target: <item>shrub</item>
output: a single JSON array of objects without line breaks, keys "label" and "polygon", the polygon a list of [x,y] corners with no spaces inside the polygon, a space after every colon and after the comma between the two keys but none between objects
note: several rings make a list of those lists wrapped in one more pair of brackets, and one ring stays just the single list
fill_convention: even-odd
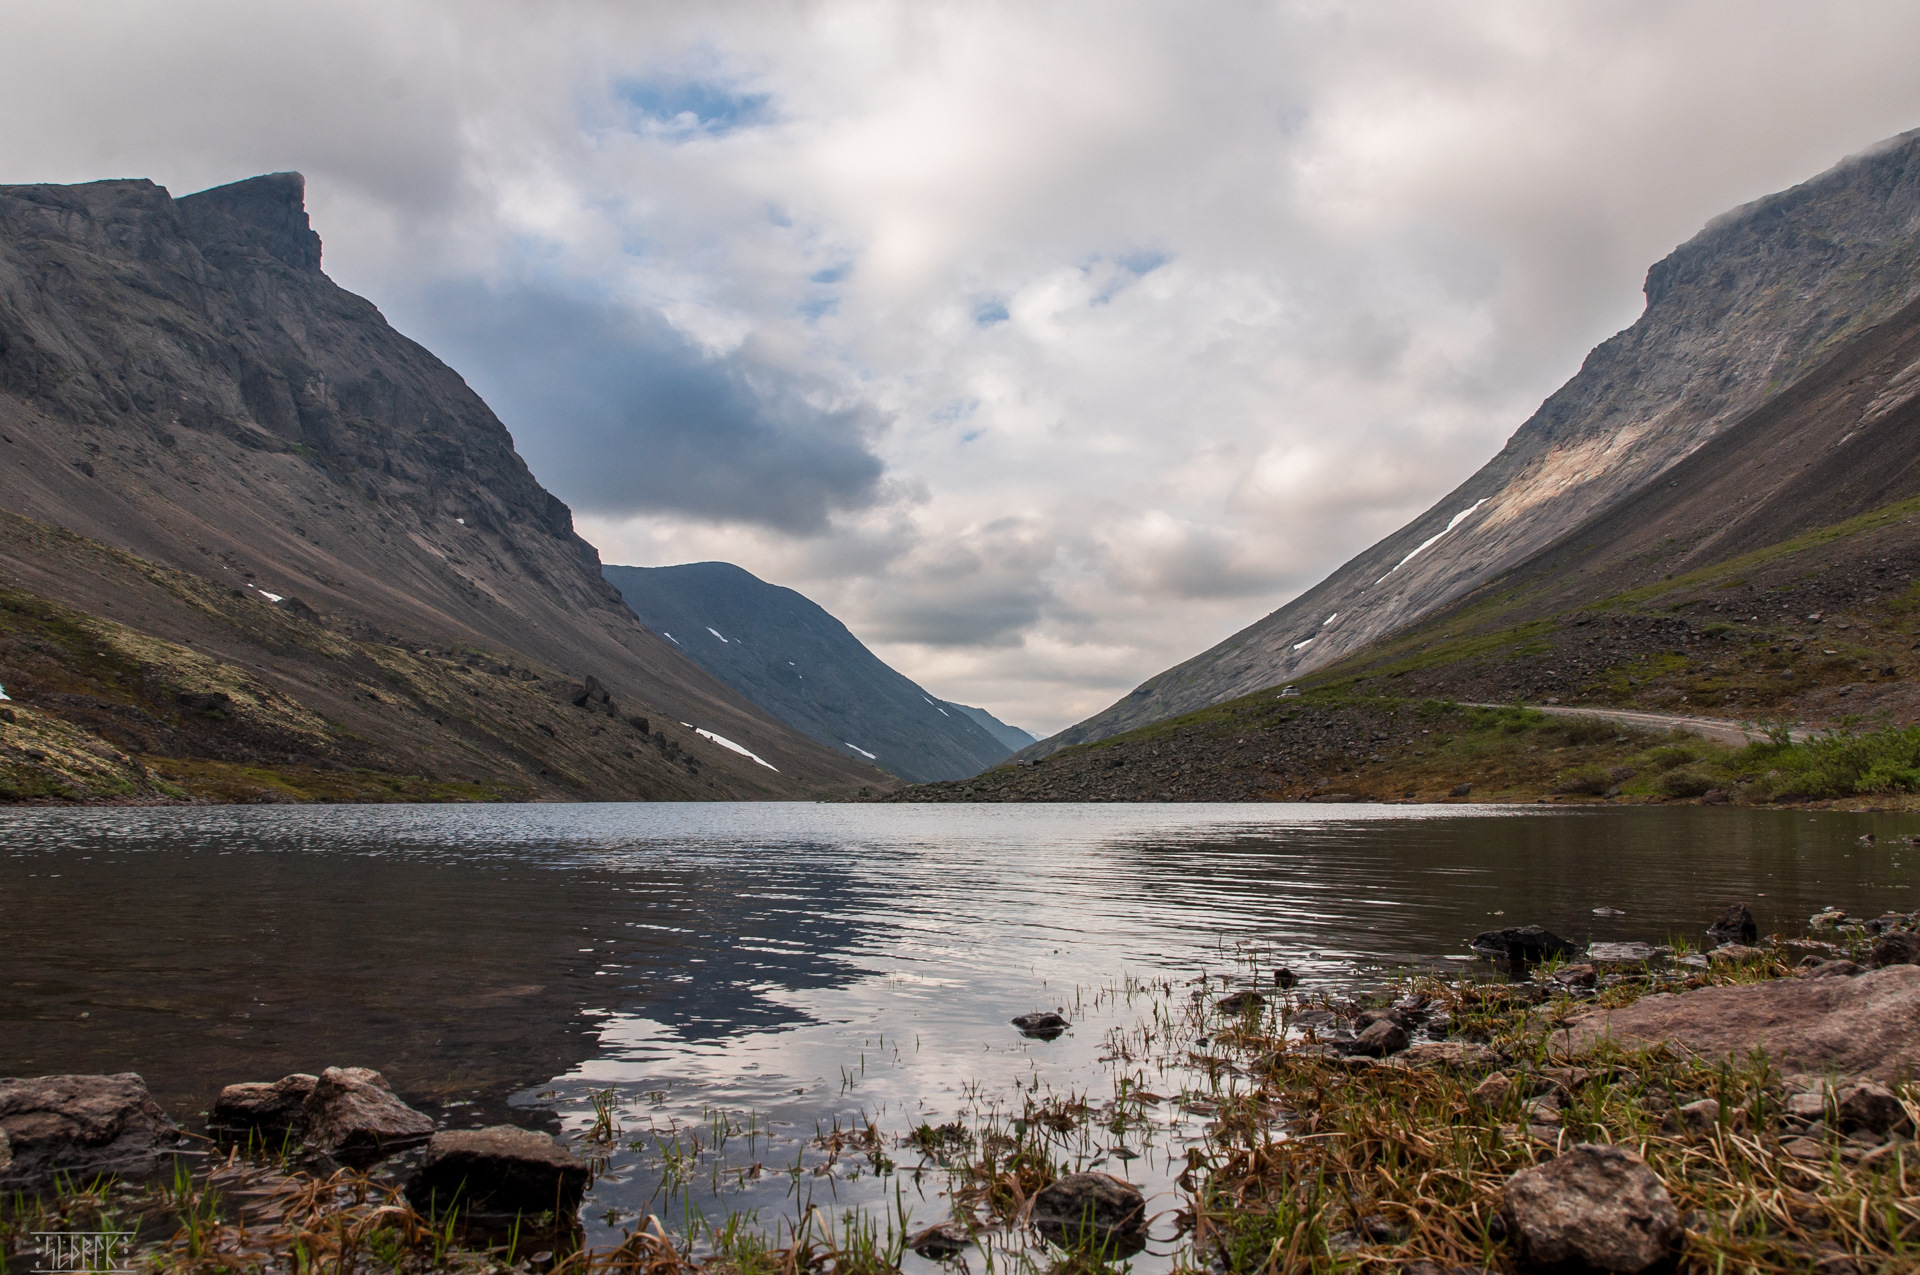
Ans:
[{"label": "shrub", "polygon": [[1668,770],[1657,780],[1655,786],[1662,795],[1673,798],[1689,798],[1701,796],[1716,786],[1714,778],[1699,768],[1684,767]]},{"label": "shrub", "polygon": [[1614,779],[1608,770],[1596,765],[1588,765],[1563,772],[1551,790],[1558,794],[1605,795],[1614,785]]}]

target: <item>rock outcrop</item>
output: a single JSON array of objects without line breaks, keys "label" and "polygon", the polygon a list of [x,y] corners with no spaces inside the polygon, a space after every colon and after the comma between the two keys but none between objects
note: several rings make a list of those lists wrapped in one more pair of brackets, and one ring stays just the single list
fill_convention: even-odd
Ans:
[{"label": "rock outcrop", "polygon": [[1762,1048],[1782,1069],[1846,1075],[1890,1084],[1920,1071],[1920,966],[1899,965],[1853,977],[1775,979],[1751,984],[1706,987],[1686,992],[1649,995],[1622,1009],[1590,1011],[1573,1019],[1567,1043],[1578,1051],[1608,1038],[1634,1047],[1665,1043],[1714,1063]]},{"label": "rock outcrop", "polygon": [[350,1166],[372,1164],[394,1152],[426,1141],[433,1133],[433,1120],[401,1101],[378,1070],[356,1067],[329,1067],[321,1073],[303,1105],[307,1144]]}]

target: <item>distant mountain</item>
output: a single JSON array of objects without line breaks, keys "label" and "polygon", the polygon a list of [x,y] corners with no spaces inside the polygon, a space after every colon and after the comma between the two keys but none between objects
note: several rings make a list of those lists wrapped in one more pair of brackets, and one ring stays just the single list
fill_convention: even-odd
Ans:
[{"label": "distant mountain", "polygon": [[186,794],[225,801],[415,797],[615,799],[793,798],[891,787],[888,778],[771,718],[637,622],[600,574],[597,552],[575,533],[569,508],[534,480],[503,425],[456,373],[323,273],[299,174],[281,172],[178,198],[147,180],[0,187],[0,680],[11,699],[0,725],[0,798]]},{"label": "distant mountain", "polygon": [[1022,729],[1002,722],[986,710],[945,701],[947,707],[957,709],[972,718],[1011,751],[1016,751],[1037,742],[1037,737]]},{"label": "distant mountain", "polygon": [[1349,561],[1316,587],[1208,651],[1147,680],[1119,702],[1033,748],[1032,755],[1104,737],[1303,676],[1433,613],[1595,518],[1628,507],[1625,502],[1667,478],[1670,469],[1920,296],[1920,129],[1847,160],[1805,184],[1725,213],[1647,272],[1645,311],[1633,325],[1592,350],[1578,373],[1517,430],[1499,454],[1422,516]]},{"label": "distant mountain", "polygon": [[643,623],[755,704],[820,742],[914,782],[966,778],[1007,757],[1017,746],[999,737],[999,731],[1025,736],[980,711],[940,701],[873,655],[840,621],[795,590],[767,583],[731,563],[709,562],[654,568],[607,566],[602,571]]}]

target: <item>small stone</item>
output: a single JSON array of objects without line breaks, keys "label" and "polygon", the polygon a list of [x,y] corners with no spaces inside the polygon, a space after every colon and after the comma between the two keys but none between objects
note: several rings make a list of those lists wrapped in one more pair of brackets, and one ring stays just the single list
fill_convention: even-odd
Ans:
[{"label": "small stone", "polygon": [[1696,1132],[1706,1132],[1716,1127],[1720,1120],[1721,1106],[1717,1100],[1710,1098],[1705,1098],[1686,1104],[1679,1108],[1680,1117],[1685,1125]]},{"label": "small stone", "polygon": [[909,1238],[908,1247],[920,1256],[933,1260],[942,1260],[956,1256],[965,1250],[972,1242],[971,1236],[965,1227],[954,1220],[930,1226]]},{"label": "small stone", "polygon": [[1538,1098],[1530,1101],[1525,1105],[1524,1113],[1529,1125],[1558,1126],[1564,1123],[1564,1116],[1558,1104],[1546,1098]]},{"label": "small stone", "polygon": [[1066,1031],[1072,1024],[1057,1012],[1037,1012],[1022,1015],[1010,1020],[1022,1035],[1043,1040],[1053,1040]]},{"label": "small stone", "polygon": [[1706,933],[1716,944],[1735,944],[1750,945],[1756,942],[1758,937],[1758,928],[1749,906],[1744,903],[1736,903],[1727,907],[1708,927]]},{"label": "small stone", "polygon": [[1634,1275],[1672,1257],[1683,1235],[1678,1211],[1663,1185],[1638,1155],[1621,1147],[1578,1144],[1547,1163],[1514,1174],[1505,1184],[1501,1211],[1521,1271],[1594,1270],[1620,1275]]},{"label": "small stone", "polygon": [[577,1211],[588,1182],[589,1165],[545,1133],[508,1126],[434,1133],[424,1158],[406,1185],[406,1196],[415,1206],[433,1216],[452,1208],[467,1216],[528,1216],[546,1212],[563,1219]]},{"label": "small stone", "polygon": [[1730,964],[1762,958],[1765,954],[1763,949],[1742,944],[1730,943],[1713,950],[1709,955],[1710,961],[1716,964]]},{"label": "small stone", "polygon": [[1598,973],[1594,965],[1583,963],[1565,966],[1555,971],[1552,976],[1554,981],[1568,987],[1591,988],[1597,985]]},{"label": "small stone", "polygon": [[1826,1148],[1819,1142],[1807,1137],[1797,1137],[1786,1141],[1782,1145],[1782,1150],[1788,1155],[1798,1159],[1816,1161],[1825,1159],[1827,1155]]},{"label": "small stone", "polygon": [[370,1069],[332,1067],[322,1071],[304,1105],[308,1142],[349,1165],[369,1164],[400,1149],[428,1140],[433,1131],[433,1121],[395,1096],[383,1075]]},{"label": "small stone", "polygon": [[1854,977],[1864,972],[1862,967],[1851,961],[1843,959],[1823,960],[1816,957],[1807,957],[1795,971],[1795,977],[1802,978]]},{"label": "small stone", "polygon": [[1260,1010],[1267,1004],[1266,999],[1257,992],[1249,990],[1242,990],[1223,997],[1216,1002],[1216,1008],[1225,1013],[1239,1016]]},{"label": "small stone", "polygon": [[1639,942],[1625,942],[1611,943],[1595,942],[1588,947],[1587,956],[1591,962],[1609,964],[1630,964],[1643,963],[1671,953],[1672,948]]},{"label": "small stone", "polygon": [[1274,972],[1274,983],[1283,990],[1294,988],[1298,983],[1298,975],[1288,967],[1281,967]]},{"label": "small stone", "polygon": [[1499,1055],[1489,1046],[1471,1042],[1442,1040],[1412,1044],[1398,1056],[1398,1062],[1408,1066],[1445,1068],[1459,1070],[1466,1070],[1496,1064]]},{"label": "small stone", "polygon": [[1408,1047],[1409,1037],[1407,1029],[1391,1018],[1383,1017],[1365,1028],[1349,1048],[1353,1053],[1364,1056],[1378,1058],[1398,1053]]},{"label": "small stone", "polygon": [[1469,796],[1472,790],[1472,783],[1461,783],[1450,789],[1448,795],[1453,798],[1459,798]]},{"label": "small stone", "polygon": [[1137,1187],[1121,1178],[1098,1172],[1083,1172],[1064,1176],[1040,1191],[1033,1199],[1032,1222],[1045,1238],[1065,1249],[1115,1248],[1129,1255],[1143,1247],[1146,1215],[1145,1199]]},{"label": "small stone", "polygon": [[1875,969],[1893,965],[1920,965],[1920,934],[1907,931],[1890,931],[1880,935],[1873,944],[1871,952],[1871,962]]},{"label": "small stone", "polygon": [[1818,1091],[1793,1093],[1788,1096],[1785,1106],[1786,1113],[1791,1116],[1806,1120],[1818,1120],[1823,1118],[1826,1110],[1826,1101],[1824,1093]]},{"label": "small stone", "polygon": [[1887,1134],[1907,1124],[1906,1112],[1895,1092],[1885,1085],[1869,1081],[1850,1085],[1839,1090],[1836,1097],[1840,1127],[1846,1131],[1864,1130],[1877,1134]]},{"label": "small stone", "polygon": [[1495,1072],[1486,1078],[1472,1091],[1470,1099],[1475,1106],[1485,1110],[1498,1110],[1504,1108],[1512,1092],[1514,1083],[1505,1073]]}]

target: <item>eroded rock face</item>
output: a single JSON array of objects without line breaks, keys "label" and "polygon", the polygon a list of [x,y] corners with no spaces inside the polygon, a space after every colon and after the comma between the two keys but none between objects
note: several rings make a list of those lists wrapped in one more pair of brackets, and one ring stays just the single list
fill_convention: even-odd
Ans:
[{"label": "eroded rock face", "polygon": [[588,1182],[588,1164],[543,1133],[507,1126],[495,1126],[481,1129],[442,1132],[432,1135],[424,1160],[406,1185],[406,1195],[415,1207],[434,1216],[455,1207],[464,1215],[531,1217],[549,1211],[557,1218],[570,1217],[578,1208]]},{"label": "eroded rock face", "polygon": [[239,1140],[249,1137],[270,1146],[300,1134],[305,1124],[305,1103],[315,1089],[318,1077],[305,1073],[295,1073],[275,1082],[247,1082],[225,1086],[209,1111],[209,1128],[219,1136]]},{"label": "eroded rock face", "polygon": [[1580,1144],[1547,1163],[1515,1174],[1504,1187],[1502,1212],[1519,1271],[1572,1275],[1589,1272],[1634,1275],[1668,1259],[1683,1236],[1677,1208],[1661,1183],[1639,1156],[1621,1147]]},{"label": "eroded rock face", "polygon": [[1046,1239],[1065,1248],[1100,1248],[1128,1255],[1145,1246],[1146,1202],[1139,1189],[1119,1177],[1099,1172],[1082,1172],[1060,1178],[1035,1195],[1031,1221]]},{"label": "eroded rock face", "polygon": [[141,1076],[133,1072],[110,1075],[67,1075],[0,1080],[0,1189],[35,1190],[51,1182],[57,1173],[85,1179],[102,1173],[138,1178],[156,1172],[163,1156],[179,1139],[179,1130],[151,1097]]},{"label": "eroded rock face", "polygon": [[1590,1011],[1571,1020],[1568,1042],[1578,1051],[1610,1036],[1630,1046],[1664,1043],[1714,1061],[1762,1047],[1784,1069],[1821,1073],[1828,1072],[1891,1083],[1920,1066],[1920,966],[1898,965],[1849,978],[1780,979],[1742,985],[1707,987],[1680,994],[1657,993],[1620,1009]]},{"label": "eroded rock face", "polygon": [[366,1164],[425,1140],[434,1132],[431,1120],[399,1099],[379,1072],[360,1067],[332,1068],[322,1071],[303,1106],[308,1143],[347,1164]]}]

